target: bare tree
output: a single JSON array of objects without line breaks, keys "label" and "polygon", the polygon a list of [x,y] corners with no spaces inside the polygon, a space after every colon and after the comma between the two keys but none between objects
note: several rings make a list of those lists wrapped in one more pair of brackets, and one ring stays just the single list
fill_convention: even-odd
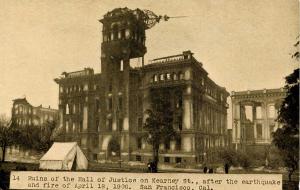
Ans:
[{"label": "bare tree", "polygon": [[2,162],[6,161],[5,160],[5,156],[6,148],[12,144],[13,142],[13,130],[10,126],[11,123],[9,119],[4,115],[0,115],[0,146],[2,150]]}]

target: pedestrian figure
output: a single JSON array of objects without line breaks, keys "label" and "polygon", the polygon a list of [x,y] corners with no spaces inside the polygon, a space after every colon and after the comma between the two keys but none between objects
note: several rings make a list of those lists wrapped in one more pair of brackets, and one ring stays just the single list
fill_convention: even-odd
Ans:
[{"label": "pedestrian figure", "polygon": [[152,173],[157,173],[157,162],[155,161],[153,162],[152,163]]},{"label": "pedestrian figure", "polygon": [[151,173],[152,172],[151,163],[152,163],[149,159],[149,162],[147,164],[148,172]]},{"label": "pedestrian figure", "polygon": [[208,168],[205,166],[203,170],[203,173],[207,173]]},{"label": "pedestrian figure", "polygon": [[224,167],[226,175],[227,174],[229,173],[229,165],[226,163]]},{"label": "pedestrian figure", "polygon": [[209,168],[209,173],[213,173],[213,168]]}]

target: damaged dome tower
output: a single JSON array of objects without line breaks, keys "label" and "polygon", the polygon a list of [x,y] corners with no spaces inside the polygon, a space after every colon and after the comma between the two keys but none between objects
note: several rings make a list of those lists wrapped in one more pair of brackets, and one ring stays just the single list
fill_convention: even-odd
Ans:
[{"label": "damaged dome tower", "polygon": [[[101,51],[102,49],[102,59],[110,59],[127,62],[127,60],[132,58],[143,57],[146,52],[145,39],[146,41],[145,30],[146,30],[151,28],[162,19],[166,21],[171,17],[165,16],[158,16],[151,11],[147,10],[142,10],[138,9],[134,10],[131,10],[127,8],[119,8],[107,13],[100,21],[103,25],[103,32],[102,30],[103,41]],[[104,70],[107,68],[103,68],[103,72]]]}]

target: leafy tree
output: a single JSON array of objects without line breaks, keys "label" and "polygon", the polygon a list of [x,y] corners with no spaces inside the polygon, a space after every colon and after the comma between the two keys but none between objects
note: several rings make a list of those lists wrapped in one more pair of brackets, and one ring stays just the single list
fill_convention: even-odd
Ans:
[{"label": "leafy tree", "polygon": [[25,148],[39,150],[41,151],[45,151],[49,149],[52,145],[56,138],[60,136],[61,132],[56,128],[56,122],[54,121],[46,121],[45,125],[40,126],[30,125],[20,126],[17,128],[18,138],[18,144]]},{"label": "leafy tree", "polygon": [[252,160],[253,160],[252,156],[244,152],[238,152],[237,155],[237,161],[240,166],[247,170],[249,169],[252,164]]},{"label": "leafy tree", "polygon": [[173,127],[173,111],[171,106],[170,97],[170,89],[164,88],[166,89],[153,89],[150,91],[151,103],[151,109],[146,110],[147,117],[144,124],[144,128],[147,132],[144,137],[148,143],[152,145],[153,156],[153,160],[156,164],[158,162],[159,150],[159,145],[177,137],[177,134]]},{"label": "leafy tree", "polygon": [[5,156],[6,148],[12,144],[14,139],[13,136],[13,130],[10,126],[10,122],[9,121],[5,116],[6,115],[1,115],[0,118],[0,146],[2,150],[2,162],[6,161],[5,160]]},{"label": "leafy tree", "polygon": [[224,165],[225,166],[227,164],[229,170],[231,166],[236,166],[238,163],[238,156],[237,152],[233,149],[229,148],[227,149],[220,150],[219,155],[220,158]]},{"label": "leafy tree", "polygon": [[[285,78],[286,82],[285,88],[287,92],[287,96],[285,98],[280,108],[277,120],[284,125],[283,127],[276,130],[273,134],[273,142],[280,152],[283,158],[284,163],[288,170],[289,181],[291,181],[291,177],[294,172],[298,169],[299,161],[299,68],[294,70],[294,72],[289,75]],[[299,51],[292,55],[297,60],[299,60]],[[297,48],[299,45],[299,41],[295,45]]]},{"label": "leafy tree", "polygon": [[268,156],[269,166],[270,168],[277,169],[280,167],[284,166],[284,165],[280,152],[277,147],[273,146],[271,146],[270,149]]},{"label": "leafy tree", "polygon": [[53,142],[57,139],[62,135],[62,131],[57,128],[57,124],[56,121],[46,121],[46,123],[40,128],[41,132],[40,139],[40,144],[42,144],[38,147],[42,150],[47,150],[52,146]]}]

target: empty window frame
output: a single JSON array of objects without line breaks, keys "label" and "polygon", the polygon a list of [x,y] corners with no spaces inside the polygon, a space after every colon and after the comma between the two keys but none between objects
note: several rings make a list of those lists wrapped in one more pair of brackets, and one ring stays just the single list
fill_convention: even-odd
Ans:
[{"label": "empty window frame", "polygon": [[164,162],[166,163],[170,163],[170,157],[164,157]]},{"label": "empty window frame", "polygon": [[173,73],[173,80],[178,80],[178,75],[175,73]]},{"label": "empty window frame", "polygon": [[170,148],[170,141],[166,140],[164,144],[165,146],[165,150],[169,150]]},{"label": "empty window frame", "polygon": [[160,74],[160,81],[164,81],[165,77],[164,74]]},{"label": "empty window frame", "polygon": [[171,79],[171,74],[169,73],[166,74],[166,79],[169,80]]},{"label": "empty window frame", "polygon": [[176,150],[181,150],[181,138],[177,138],[179,139],[176,139],[176,148],[175,146]]},{"label": "empty window frame", "polygon": [[182,158],[180,157],[176,157],[175,160],[176,163],[181,163],[182,162]]},{"label": "empty window frame", "polygon": [[136,155],[136,161],[142,161],[142,159],[140,155]]},{"label": "empty window frame", "polygon": [[66,104],[66,109],[65,107],[66,111],[66,115],[67,114],[71,113],[69,111],[69,106],[70,105]]},{"label": "empty window frame", "polygon": [[113,102],[112,101],[112,97],[109,97],[108,100],[108,110],[112,110]]},{"label": "empty window frame", "polygon": [[177,119],[178,128],[181,132],[182,128],[182,116],[178,116]]},{"label": "empty window frame", "polygon": [[181,72],[179,72],[178,76],[179,74],[179,80],[183,80],[184,78],[184,74]]},{"label": "empty window frame", "polygon": [[119,97],[118,98],[118,106],[119,110],[122,110],[123,108],[123,100],[121,96]]},{"label": "empty window frame", "polygon": [[119,118],[118,123],[118,130],[121,131],[123,130],[123,118]]},{"label": "empty window frame", "polygon": [[262,139],[262,124],[256,124],[256,127],[257,139]]},{"label": "empty window frame", "polygon": [[139,117],[138,120],[138,131],[141,131],[143,126],[141,125],[143,125],[143,121],[141,117]]},{"label": "empty window frame", "polygon": [[275,106],[273,105],[269,105],[268,108],[268,114],[269,118],[275,118]]},{"label": "empty window frame", "polygon": [[113,122],[111,118],[107,119],[107,127],[108,131],[112,131],[112,128]]},{"label": "empty window frame", "polygon": [[123,71],[124,69],[123,59],[122,61],[121,59],[120,64],[120,71]]},{"label": "empty window frame", "polygon": [[257,106],[256,109],[256,119],[262,119],[262,107],[261,106]]},{"label": "empty window frame", "polygon": [[140,138],[137,138],[137,148],[140,149],[142,148],[142,138],[138,137]]},{"label": "empty window frame", "polygon": [[93,154],[93,160],[96,161],[97,159],[97,154]]},{"label": "empty window frame", "polygon": [[245,111],[246,119],[252,121],[253,121],[253,107],[251,106],[246,105],[245,107],[244,105]]},{"label": "empty window frame", "polygon": [[[95,100],[96,104],[96,112],[99,112],[100,110],[100,102],[98,98]],[[80,105],[79,106],[80,108]]]}]

